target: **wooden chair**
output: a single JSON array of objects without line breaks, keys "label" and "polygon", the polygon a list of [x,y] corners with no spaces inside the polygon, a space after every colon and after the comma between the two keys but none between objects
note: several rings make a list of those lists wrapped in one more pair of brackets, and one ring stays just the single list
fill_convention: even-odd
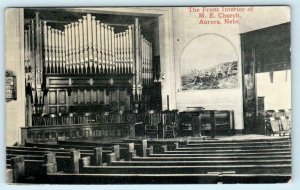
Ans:
[{"label": "wooden chair", "polygon": [[111,116],[110,112],[103,112],[96,115],[96,122],[99,123],[112,123],[112,114]]},{"label": "wooden chair", "polygon": [[48,115],[47,114],[46,121],[46,125],[57,125],[58,118],[57,114],[53,113]]},{"label": "wooden chair", "polygon": [[84,112],[81,116],[82,120],[81,118],[81,124],[90,124],[95,122],[95,121],[92,117],[92,113],[86,112],[85,114]]},{"label": "wooden chair", "polygon": [[145,138],[150,137],[154,137],[158,138],[159,132],[159,126],[161,123],[161,113],[159,113],[154,110],[149,110],[146,114],[145,119],[145,123],[144,127],[145,131]]},{"label": "wooden chair", "polygon": [[46,125],[46,117],[49,115],[45,113],[36,113],[38,114],[34,114],[32,115],[33,123],[34,126],[42,125]]},{"label": "wooden chair", "polygon": [[80,123],[80,118],[77,113],[68,113],[66,121],[67,125],[71,125]]},{"label": "wooden chair", "polygon": [[280,134],[280,136],[290,136],[291,134],[291,123],[288,116],[281,116],[280,119],[281,123],[282,131]]},{"label": "wooden chair", "polygon": [[165,136],[170,135],[174,138],[176,137],[176,132],[175,132],[177,128],[178,118],[178,110],[175,110],[171,111],[163,111],[162,114],[162,135],[164,140]]},{"label": "wooden chair", "polygon": [[[267,123],[266,121],[268,127],[268,124],[271,128],[271,129],[266,129],[271,131],[269,132],[272,133],[274,137],[274,134],[280,134],[280,133],[282,130],[281,122],[279,117],[270,117],[267,121]],[[272,128],[272,131],[271,130]]]},{"label": "wooden chair", "polygon": [[57,120],[58,124],[59,125],[66,125],[67,119],[67,117],[68,115],[64,113],[59,113],[57,114],[58,118],[58,122]]},{"label": "wooden chair", "polygon": [[112,122],[114,123],[118,123],[125,122],[124,111],[120,110],[121,111],[116,111],[113,113],[112,114]]},{"label": "wooden chair", "polygon": [[185,112],[180,112],[179,115],[179,135],[182,136],[193,136],[193,130],[192,119],[193,117],[191,113]]},{"label": "wooden chair", "polygon": [[275,110],[266,110],[265,113],[265,117],[270,118],[271,117],[275,117],[276,113]]}]

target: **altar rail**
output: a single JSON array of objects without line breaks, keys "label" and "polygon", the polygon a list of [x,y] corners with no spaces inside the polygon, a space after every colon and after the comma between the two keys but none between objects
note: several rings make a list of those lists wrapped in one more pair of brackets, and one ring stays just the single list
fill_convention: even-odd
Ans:
[{"label": "altar rail", "polygon": [[25,127],[21,128],[21,143],[23,146],[26,142],[47,141],[53,141],[58,138],[73,139],[77,139],[93,137],[129,137],[131,138],[135,136],[135,123],[104,123],[102,124],[88,124],[84,125],[80,124],[69,125],[49,126],[43,126]]}]

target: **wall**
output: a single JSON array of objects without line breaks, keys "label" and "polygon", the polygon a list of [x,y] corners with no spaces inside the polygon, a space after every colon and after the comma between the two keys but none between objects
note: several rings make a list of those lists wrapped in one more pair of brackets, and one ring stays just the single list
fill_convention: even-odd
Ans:
[{"label": "wall", "polygon": [[[175,70],[171,70],[167,72],[174,72],[176,81],[176,89],[174,89],[176,93],[176,106],[181,112],[190,106],[200,106],[206,109],[227,110],[234,110],[235,126],[236,130],[243,130],[243,124],[242,88],[241,71],[241,63],[239,30],[239,26],[237,24],[227,25],[208,25],[198,24],[199,20],[197,14],[189,12],[188,8],[173,8],[173,27],[174,37],[173,41],[174,47],[174,56]],[[212,33],[221,36],[231,42],[236,50],[238,61],[238,71],[239,87],[234,89],[223,89],[203,90],[185,91],[181,91],[180,67],[181,61],[181,56],[184,49],[188,43],[197,37],[208,33]],[[212,51],[214,50],[208,49],[206,51]],[[194,52],[198,54],[202,52]]]},{"label": "wall", "polygon": [[6,9],[5,16],[5,62],[6,70],[11,71],[16,75],[17,93],[17,100],[15,101],[6,102],[6,145],[12,145],[16,143],[20,138],[20,127],[25,127],[25,85],[24,70],[23,43],[23,9]]},{"label": "wall", "polygon": [[256,74],[257,96],[261,96],[265,97],[265,110],[274,110],[276,111],[280,109],[284,109],[286,110],[291,109],[291,70],[286,70],[288,71],[275,71],[273,74],[273,82],[271,82],[270,75],[270,73],[258,73]]},{"label": "wall", "polygon": [[[255,7],[253,12],[244,13],[242,16],[241,23],[239,27],[240,29],[240,33],[243,33],[268,27],[288,22],[290,22],[291,15],[290,8],[289,6],[275,6],[271,7],[262,6],[258,7]],[[259,20],[258,18],[257,20],[258,16],[259,14]]]}]

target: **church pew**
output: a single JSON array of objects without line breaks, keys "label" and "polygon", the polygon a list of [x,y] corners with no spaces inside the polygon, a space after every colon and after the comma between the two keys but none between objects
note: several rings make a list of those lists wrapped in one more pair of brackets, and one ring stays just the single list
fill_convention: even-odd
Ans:
[{"label": "church pew", "polygon": [[208,143],[204,141],[203,142],[199,142],[187,141],[186,142],[184,145],[184,146],[189,147],[199,147],[216,146],[225,146],[223,147],[230,146],[262,146],[260,145],[269,146],[276,145],[291,144],[291,141],[289,140],[283,140],[281,141],[270,141],[262,142],[258,141],[248,142],[212,142]]},{"label": "church pew", "polygon": [[152,154],[154,155],[149,155],[149,157],[134,157],[130,160],[135,161],[194,161],[221,160],[246,160],[251,159],[264,160],[268,160],[287,159],[291,159],[291,155],[286,154],[282,155],[275,155],[277,154],[269,155],[221,155],[196,155],[192,156],[186,155],[178,155],[158,154]]},{"label": "church pew", "polygon": [[217,140],[211,140],[209,139],[205,140],[187,139],[186,142],[188,142],[190,144],[196,144],[200,143],[201,144],[205,143],[209,144],[216,143],[237,143],[241,144],[248,143],[258,143],[275,142],[290,141],[290,138],[288,137],[273,137],[273,138],[255,139],[242,139],[240,140],[236,139],[232,139],[224,140],[226,139],[221,140],[215,139]]},{"label": "church pew", "polygon": [[10,158],[17,156],[22,156],[25,160],[25,170],[26,170],[28,174],[33,173],[35,175],[39,173],[37,172],[33,172],[32,173],[31,168],[37,168],[38,171],[38,169],[44,162],[44,155],[47,154],[51,153],[55,154],[56,162],[58,170],[58,171],[73,172],[75,171],[73,170],[78,170],[78,160],[80,157],[84,157],[89,156],[93,159],[93,164],[96,165],[101,165],[102,163],[102,151],[97,149],[96,147],[94,151],[87,153],[88,152],[82,153],[78,152],[80,151],[72,150],[61,150],[60,148],[57,153],[56,150],[48,151],[50,150],[36,150],[36,148],[31,148],[30,150],[27,146],[24,150],[24,147],[18,147],[18,149],[12,149],[8,148],[7,151],[7,164],[11,164],[9,162]]},{"label": "church pew", "polygon": [[[103,174],[111,174],[115,173],[122,174],[128,173],[145,174],[183,174],[200,174],[212,172],[231,172],[245,174],[254,174],[271,173],[269,174],[278,173],[291,173],[291,165],[290,160],[282,160],[277,162],[273,160],[274,162],[271,161],[267,162],[262,161],[260,162],[252,160],[247,163],[240,160],[241,163],[237,162],[226,163],[221,161],[217,164],[218,161],[213,164],[204,163],[200,164],[192,165],[185,164],[181,165],[168,165],[167,162],[163,163],[162,161],[160,165],[150,165],[146,162],[144,162],[144,165],[130,165],[130,161],[123,165],[114,165],[117,161],[115,157],[114,158],[115,153],[111,153],[111,159],[108,166],[90,166],[88,162],[83,162],[80,166],[79,173],[86,174],[94,174],[98,173]],[[118,163],[125,162],[127,161],[119,161]]]},{"label": "church pew", "polygon": [[[17,154],[22,155],[26,155],[27,158],[32,157],[36,159],[42,159],[42,157],[37,156],[39,155],[43,152],[47,152],[52,151],[56,153],[56,156],[58,164],[58,168],[63,170],[64,171],[61,166],[66,166],[70,165],[70,152],[75,151],[75,149],[60,149],[62,148],[57,149],[53,148],[54,147],[50,145],[51,148],[26,147],[7,147],[7,155],[15,155]],[[121,151],[119,145],[114,145],[113,147],[109,147],[109,149],[105,150],[102,149],[102,147],[98,148],[93,147],[93,150],[86,150],[80,149],[80,155],[81,157],[85,157],[87,156],[91,157],[92,163],[94,165],[101,165],[104,163],[102,162],[107,162],[109,154],[115,152],[117,155],[117,160],[121,159],[120,158]],[[134,145],[133,143],[129,143],[128,142],[126,151],[123,155],[125,159],[129,159],[129,150],[134,151]]]},{"label": "church pew", "polygon": [[177,150],[212,150],[257,150],[274,149],[279,149],[284,148],[289,149],[292,147],[289,145],[275,145],[269,146],[271,145],[252,146],[242,146],[237,145],[233,146],[216,146],[198,147],[195,146],[191,147],[192,146],[184,147],[178,147]]},{"label": "church pew", "polygon": [[[117,145],[121,146],[120,147],[121,155],[126,155],[128,148],[128,143],[133,143],[129,141],[125,141],[123,142],[121,141],[109,143],[94,142],[86,141],[78,141],[62,140],[58,140],[57,143],[60,146],[66,146],[64,145],[71,146],[90,146],[107,147],[111,147]],[[136,151],[137,155],[142,156],[146,156],[147,140],[140,140],[134,142],[134,148]]]},{"label": "church pew", "polygon": [[197,166],[139,166],[84,166],[79,169],[80,173],[85,174],[95,174],[99,173],[104,174],[115,174],[113,173],[122,174],[134,173],[137,174],[175,174],[173,173],[180,174],[205,174],[211,172],[216,172],[233,171],[238,174],[274,174],[291,173],[291,164],[268,164],[260,165],[254,164],[256,165],[229,165]]},{"label": "church pew", "polygon": [[[74,150],[80,150],[81,154],[84,156],[89,156],[86,154],[93,153],[94,153],[94,149],[100,146],[81,146],[80,143],[77,145],[59,145],[55,144],[39,143],[27,143],[27,141],[25,145],[31,147],[43,150],[43,149],[47,150],[47,149],[51,150],[55,150],[57,149],[62,150],[66,149],[69,150],[73,149]],[[106,147],[100,147],[102,148],[103,160],[102,162],[107,162],[107,155],[112,152],[114,147],[113,146],[110,146]],[[125,147],[121,147],[120,150],[122,155],[127,152],[127,149]]]},{"label": "church pew", "polygon": [[218,160],[209,160],[201,161],[197,160],[193,161],[182,160],[178,161],[171,160],[155,161],[143,160],[145,161],[114,161],[110,163],[110,165],[115,166],[204,166],[225,165],[255,165],[276,164],[291,164],[291,159],[270,159],[272,160],[267,159],[263,160],[259,160],[255,158],[251,159],[245,159],[223,160],[222,158]]},{"label": "church pew", "polygon": [[6,167],[5,174],[5,183],[10,184],[10,183],[14,183],[13,178],[13,169],[7,168]]},{"label": "church pew", "polygon": [[232,183],[285,183],[289,181],[292,175],[286,174],[223,174],[161,174],[134,174],[130,173],[126,174],[76,174],[54,173],[49,173],[48,176],[48,183],[55,184],[200,184],[210,184],[225,183],[223,184]]},{"label": "church pew", "polygon": [[[45,161],[45,155],[50,154],[55,154],[56,160],[56,164],[59,171],[69,171],[71,170],[73,165],[72,161],[72,157],[79,153],[75,153],[78,151],[63,152],[39,151],[33,151],[26,149],[28,150],[16,150],[10,151],[12,150],[7,150],[7,164],[9,164],[9,160],[14,157],[22,156],[24,160],[25,166],[25,170],[26,176],[31,176],[29,175],[37,176],[45,174],[45,172],[39,168],[43,167]],[[90,154],[84,154],[87,155],[92,155]]]},{"label": "church pew", "polygon": [[102,162],[107,162],[107,158],[108,154],[113,152],[117,145],[118,146],[119,146],[120,155],[120,159],[128,159],[128,155],[129,143],[122,143],[120,147],[120,145],[112,144],[105,143],[106,146],[102,146],[104,144],[99,143],[92,145],[89,146],[85,145],[85,143],[78,142],[78,144],[63,145],[57,144],[36,143],[26,143],[27,146],[34,147],[42,147],[47,148],[45,147],[52,148],[60,148],[58,149],[65,148],[79,150],[80,150],[81,153],[89,152],[95,148],[95,147],[99,147],[101,146],[103,155],[102,158],[103,158]]},{"label": "church pew", "polygon": [[[255,155],[272,154],[276,153],[281,154],[291,154],[291,150],[290,147],[279,148],[273,149],[275,148],[263,149],[251,149],[247,150],[237,149],[231,149],[227,150],[221,149],[203,149],[205,150],[199,149],[201,150],[195,149],[188,149],[178,148],[176,144],[175,146],[171,147],[165,146],[161,146],[158,154],[171,155],[176,155],[181,156],[186,155],[190,156],[199,155],[219,154],[236,155]],[[149,154],[152,155],[154,154]]]},{"label": "church pew", "polygon": [[12,177],[12,179],[8,179],[10,182],[15,183],[23,183],[30,181],[33,177],[39,181],[44,181],[48,172],[57,172],[56,167],[56,165],[54,153],[49,153],[44,155],[43,154],[43,159],[37,160],[27,160],[22,156],[16,156],[9,158],[7,158],[10,160],[10,164],[6,165],[12,170],[12,172],[11,176],[6,176],[8,177]]},{"label": "church pew", "polygon": [[237,153],[244,154],[264,154],[280,152],[290,153],[291,150],[289,149],[268,149],[264,150],[223,150],[225,151],[219,150],[206,150],[202,151],[198,150],[180,150],[168,151],[170,150],[164,151],[166,150],[160,152],[162,153],[169,154],[190,154],[188,155],[197,154],[201,154],[214,153],[218,153],[239,154]]}]

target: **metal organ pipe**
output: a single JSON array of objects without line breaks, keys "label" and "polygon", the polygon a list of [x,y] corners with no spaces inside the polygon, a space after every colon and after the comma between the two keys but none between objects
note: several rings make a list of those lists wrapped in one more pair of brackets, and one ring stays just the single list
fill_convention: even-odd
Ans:
[{"label": "metal organ pipe", "polygon": [[65,32],[61,32],[61,46],[62,44],[61,48],[62,60],[62,71],[60,72],[65,73],[66,71],[66,64],[65,49]]},{"label": "metal organ pipe", "polygon": [[95,16],[92,16],[92,38],[93,54],[94,72],[95,72],[95,74],[98,69],[98,65],[97,58],[98,58],[97,53],[97,42],[96,23]]},{"label": "metal organ pipe", "polygon": [[75,23],[71,23],[71,38],[72,54],[72,73],[76,73],[76,46],[75,42],[76,44],[75,40],[76,36],[75,35]]},{"label": "metal organ pipe", "polygon": [[108,57],[107,56],[108,62],[108,73],[111,73],[112,71],[111,55],[111,27],[109,26],[107,26],[107,36],[108,40],[107,38],[108,43],[108,47],[107,51],[108,49],[107,53]]},{"label": "metal organ pipe", "polygon": [[87,16],[83,16],[83,39],[84,55],[84,63],[85,73],[87,73],[88,69],[88,64],[89,60],[88,55],[88,39],[87,24]]},{"label": "metal organ pipe", "polygon": [[101,41],[100,39],[101,43],[101,57],[102,69],[101,67],[102,71],[103,73],[105,69],[105,52],[104,37],[105,39],[104,34],[104,24],[102,23],[100,23],[100,31]]},{"label": "metal organ pipe", "polygon": [[68,24],[67,28],[68,38],[68,47],[69,63],[69,73],[72,73],[73,55],[72,54],[72,37],[71,24]]},{"label": "metal organ pipe", "polygon": [[87,14],[87,30],[88,46],[88,59],[89,63],[90,73],[92,73],[93,60],[93,56],[92,41],[92,21],[91,14]]},{"label": "metal organ pipe", "polygon": [[83,73],[84,71],[84,51],[83,36],[83,24],[82,19],[80,19],[78,20],[79,24],[78,28],[79,42],[78,40],[79,44],[79,58],[80,68],[80,72]]},{"label": "metal organ pipe", "polygon": [[51,69],[53,73],[57,72],[55,70],[56,64],[55,49],[56,49],[55,44],[55,36],[54,29],[51,28],[51,37],[52,51],[51,50],[52,54],[52,67]]},{"label": "metal organ pipe", "polygon": [[[43,29],[44,41],[43,39],[44,43],[44,55],[45,67],[46,72],[48,68],[48,45],[47,41],[48,43],[47,34],[48,34],[47,27],[47,23],[45,20],[43,23]],[[26,49],[27,47],[27,39],[25,39],[26,44],[25,45]],[[27,35],[26,33],[25,37],[27,37]],[[25,56],[27,57],[26,53]],[[27,34],[27,30],[26,32]]]},{"label": "metal organ pipe", "polygon": [[120,50],[119,48],[120,52],[120,61],[121,73],[123,73],[125,68],[124,59],[123,48],[124,44],[123,37],[123,33],[120,33],[119,37],[120,41]]},{"label": "metal organ pipe", "polygon": [[57,32],[58,39],[58,43],[57,41],[58,46],[57,50],[58,49],[57,53],[58,51],[58,72],[61,72],[62,70],[62,63],[61,48],[61,31],[57,31],[58,33]]},{"label": "metal organ pipe", "polygon": [[104,49],[105,55],[104,70],[106,70],[105,72],[109,71],[108,70],[108,33],[107,26],[108,25],[104,24],[104,41],[105,47]]},{"label": "metal organ pipe", "polygon": [[111,54],[112,63],[112,67],[113,67],[112,69],[114,74],[116,72],[115,57],[115,34],[113,26],[111,29],[111,37],[112,41],[111,44],[112,42],[111,52],[112,56]]},{"label": "metal organ pipe", "polygon": [[133,45],[132,47],[133,43],[131,42],[133,42],[132,33],[132,26],[127,27],[130,29],[128,29],[129,33],[129,59],[131,63],[132,66],[133,58],[133,51],[132,53],[133,49]]},{"label": "metal organ pipe", "polygon": [[65,49],[66,65],[66,73],[69,73],[69,42],[68,25],[63,26],[65,27]]},{"label": "metal organ pipe", "polygon": [[101,34],[100,25],[100,21],[96,21],[96,35],[97,49],[97,53],[96,57],[97,56],[98,70],[99,74],[101,71],[101,62],[102,64],[101,55]]},{"label": "metal organ pipe", "polygon": [[80,64],[79,49],[79,23],[77,22],[75,22],[74,30],[75,32],[75,37],[74,35],[75,41],[75,58],[76,72],[79,73],[80,73]]},{"label": "metal organ pipe", "polygon": [[56,66],[55,70],[58,74],[60,65],[59,50],[59,43],[58,34],[58,30],[56,29],[54,30],[55,38],[55,47],[57,48],[55,48]]},{"label": "metal organ pipe", "polygon": [[120,44],[119,39],[119,33],[115,34],[116,48],[115,46],[116,51],[115,49],[116,55],[116,72],[119,73],[120,73],[120,65],[119,52],[119,48]]}]

